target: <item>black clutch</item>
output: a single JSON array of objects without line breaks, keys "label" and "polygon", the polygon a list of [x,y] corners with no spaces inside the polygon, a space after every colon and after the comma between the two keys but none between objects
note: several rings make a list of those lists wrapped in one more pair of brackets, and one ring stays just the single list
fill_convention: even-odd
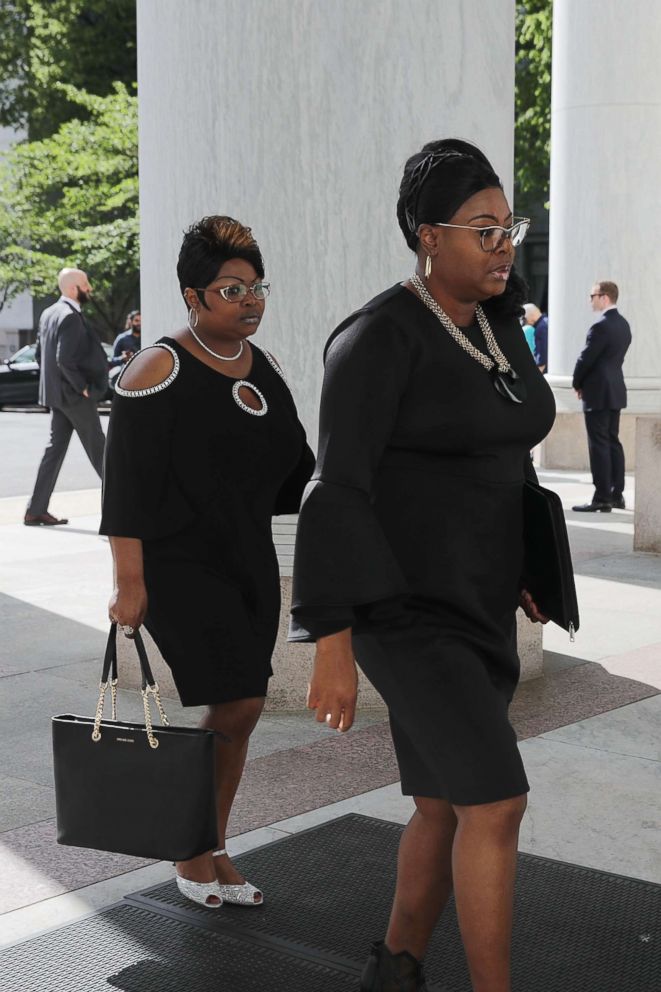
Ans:
[{"label": "black clutch", "polygon": [[[134,638],[140,662],[145,724],[126,723],[116,720],[117,660],[115,623],[108,637],[95,718],[68,715],[54,716],[52,723],[58,843],[160,860],[183,861],[217,847],[215,796],[215,732],[206,729],[169,727],[139,631]],[[150,711],[150,697],[154,697],[163,726],[153,728]],[[103,720],[104,697],[110,687],[113,720]]]},{"label": "black clutch", "polygon": [[579,627],[579,616],[572,561],[562,503],[557,494],[531,481],[525,481],[523,489],[524,548],[524,562],[523,585],[529,592],[542,613],[554,622],[569,632],[571,640]]}]

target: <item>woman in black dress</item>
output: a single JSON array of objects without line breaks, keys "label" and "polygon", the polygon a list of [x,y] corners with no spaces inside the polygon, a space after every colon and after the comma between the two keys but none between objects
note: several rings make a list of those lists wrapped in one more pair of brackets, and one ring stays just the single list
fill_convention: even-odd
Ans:
[{"label": "woman in black dress", "polygon": [[271,532],[271,515],[296,512],[314,462],[281,369],[272,355],[247,342],[261,323],[268,291],[261,254],[249,229],[228,217],[214,216],[193,225],[185,235],[177,267],[181,290],[188,309],[188,326],[138,353],[124,368],[116,388],[107,441],[101,533],[109,535],[114,561],[115,588],[109,604],[109,616],[131,634],[143,621],[170,666],[183,706],[209,705],[201,726],[223,732],[227,739],[218,743],[217,804],[220,850],[177,864],[177,883],[184,896],[214,908],[224,901],[249,905],[262,903],[262,894],[238,873],[223,850],[227,821],[244,766],[249,739],[264,706],[280,610],[279,570]]},{"label": "woman in black dress", "polygon": [[318,641],[308,703],[329,726],[347,731],[353,721],[356,693],[355,658],[387,702],[404,793],[415,797],[416,810],[403,835],[399,855],[397,888],[385,942],[374,945],[363,976],[362,990],[424,989],[420,963],[433,928],[453,886],[474,992],[508,992],[513,887],[518,833],[528,785],[507,710],[519,677],[515,613],[520,603],[532,620],[545,620],[520,582],[523,554],[522,489],[525,475],[533,472],[528,453],[549,431],[555,414],[552,393],[536,367],[519,324],[524,285],[512,269],[515,245],[523,239],[529,221],[513,218],[499,180],[485,156],[468,142],[447,140],[430,143],[406,163],[397,213],[405,239],[418,258],[415,276],[381,294],[338,326],[327,345],[317,466],[302,503],[296,551],[291,639]]}]

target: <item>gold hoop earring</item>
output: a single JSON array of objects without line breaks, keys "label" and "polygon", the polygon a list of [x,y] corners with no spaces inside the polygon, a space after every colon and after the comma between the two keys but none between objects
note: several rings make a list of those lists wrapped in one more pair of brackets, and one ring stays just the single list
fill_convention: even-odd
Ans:
[{"label": "gold hoop earring", "polygon": [[426,279],[429,279],[432,269],[432,265],[431,256],[427,255],[426,257],[424,271],[424,275]]},{"label": "gold hoop earring", "polygon": [[[188,312],[187,327],[192,331],[196,328],[199,322],[199,315],[198,311],[191,307]],[[194,324],[193,321],[193,315],[194,317]]]}]

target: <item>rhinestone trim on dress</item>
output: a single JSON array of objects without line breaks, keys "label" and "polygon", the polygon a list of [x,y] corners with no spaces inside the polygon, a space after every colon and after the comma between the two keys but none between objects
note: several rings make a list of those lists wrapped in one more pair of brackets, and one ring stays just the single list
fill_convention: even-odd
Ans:
[{"label": "rhinestone trim on dress", "polygon": [[[131,357],[122,370],[115,385],[115,392],[122,397],[133,398],[143,397],[157,393],[168,387],[178,375],[180,367],[180,360],[178,355],[174,348],[164,343],[156,343],[138,351]],[[144,389],[132,390],[125,389],[120,386],[119,382],[127,369],[137,356],[152,347],[164,349],[170,353],[173,359],[173,368],[167,378],[160,383]]]},{"label": "rhinestone trim on dress", "polygon": [[270,352],[264,349],[260,349],[273,369],[274,369],[283,380],[287,386],[289,386],[287,378],[283,370],[279,365]]},{"label": "rhinestone trim on dress", "polygon": [[[258,388],[247,380],[236,380],[232,388],[232,394],[235,401],[240,408],[245,412],[254,416],[264,416],[268,410],[268,406],[265,398]],[[252,391],[262,403],[262,407],[258,410],[254,409],[248,405],[240,398],[239,391],[243,385]]]}]

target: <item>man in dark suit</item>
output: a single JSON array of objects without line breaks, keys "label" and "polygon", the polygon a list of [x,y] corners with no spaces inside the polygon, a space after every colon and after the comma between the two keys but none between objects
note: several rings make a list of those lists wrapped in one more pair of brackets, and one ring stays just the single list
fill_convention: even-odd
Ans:
[{"label": "man in dark suit", "polygon": [[595,490],[591,503],[574,506],[573,510],[581,512],[610,512],[612,508],[624,509],[625,462],[623,449],[619,439],[620,411],[627,406],[627,394],[622,368],[625,356],[632,339],[629,324],[617,310],[618,288],[614,282],[600,281],[593,286],[590,296],[592,309],[600,315],[588,332],[586,344],[577,361],[573,376],[573,386],[582,401],[588,438],[590,464]]},{"label": "man in dark suit", "polygon": [[94,468],[101,478],[105,440],[96,405],[108,388],[108,365],[106,353],[96,332],[84,322],[82,307],[92,293],[86,273],[77,269],[63,269],[58,278],[58,285],[62,295],[58,301],[41,314],[36,356],[40,366],[39,403],[51,408],[51,428],[50,439],[39,468],[33,494],[23,521],[28,526],[67,524],[67,519],[58,519],[48,512],[48,507],[72,434],[75,429]]}]

